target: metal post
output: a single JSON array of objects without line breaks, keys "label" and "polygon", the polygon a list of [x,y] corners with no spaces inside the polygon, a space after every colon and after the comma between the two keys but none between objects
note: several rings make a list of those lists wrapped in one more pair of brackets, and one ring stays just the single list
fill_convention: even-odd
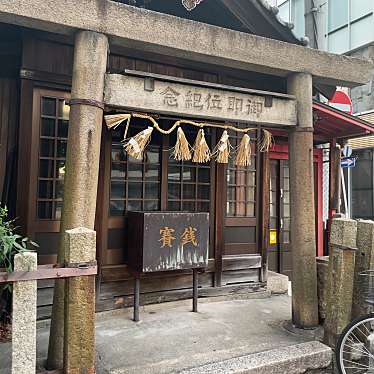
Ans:
[{"label": "metal post", "polygon": [[139,310],[140,292],[140,279],[138,275],[137,275],[134,280],[134,306],[133,321],[135,322],[139,322]]},{"label": "metal post", "polygon": [[197,312],[198,292],[198,273],[197,269],[193,269],[193,310],[191,311],[196,312]]},{"label": "metal post", "polygon": [[345,184],[345,178],[343,170],[343,168],[340,168],[341,180],[342,190],[343,194],[344,206],[345,212],[345,216],[348,218],[350,218],[348,207],[348,205],[347,194]]}]

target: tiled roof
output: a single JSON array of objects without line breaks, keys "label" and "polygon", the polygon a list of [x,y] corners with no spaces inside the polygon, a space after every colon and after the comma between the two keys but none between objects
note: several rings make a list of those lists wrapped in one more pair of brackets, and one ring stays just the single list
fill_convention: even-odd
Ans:
[{"label": "tiled roof", "polygon": [[[267,0],[255,0],[255,3],[256,2],[262,6],[275,20],[281,27],[282,33],[285,37],[285,41],[289,41],[290,37],[296,40],[297,44],[306,45],[308,44],[308,38],[304,36],[305,37],[299,37],[292,31],[294,27],[295,26],[291,23],[284,21],[279,15],[279,9],[276,7],[269,4]],[[251,0],[247,0],[247,1],[251,1],[252,2]]]}]

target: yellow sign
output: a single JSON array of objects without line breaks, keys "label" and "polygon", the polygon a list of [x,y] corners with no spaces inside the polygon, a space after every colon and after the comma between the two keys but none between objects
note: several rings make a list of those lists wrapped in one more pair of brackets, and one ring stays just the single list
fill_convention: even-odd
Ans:
[{"label": "yellow sign", "polygon": [[277,244],[277,230],[270,230],[269,241],[271,245],[273,244]]}]

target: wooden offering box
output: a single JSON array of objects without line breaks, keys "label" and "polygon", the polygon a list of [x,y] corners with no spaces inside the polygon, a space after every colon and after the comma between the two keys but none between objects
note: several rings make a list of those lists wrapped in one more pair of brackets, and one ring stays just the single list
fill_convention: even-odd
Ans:
[{"label": "wooden offering box", "polygon": [[209,236],[209,213],[143,212],[128,212],[128,218],[129,236],[128,240],[129,246],[128,264],[131,270],[141,273],[157,272],[188,269],[206,268],[208,264]]}]

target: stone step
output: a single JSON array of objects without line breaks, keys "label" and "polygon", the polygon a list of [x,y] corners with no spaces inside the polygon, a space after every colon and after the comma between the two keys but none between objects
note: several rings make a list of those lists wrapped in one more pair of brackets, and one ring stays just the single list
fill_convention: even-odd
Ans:
[{"label": "stone step", "polygon": [[248,355],[238,357],[198,367],[180,371],[179,374],[233,374],[237,373],[244,374],[292,374],[304,373],[311,370],[320,370],[330,367],[332,360],[332,350],[325,345],[317,341],[310,341],[312,342],[303,343]]}]

